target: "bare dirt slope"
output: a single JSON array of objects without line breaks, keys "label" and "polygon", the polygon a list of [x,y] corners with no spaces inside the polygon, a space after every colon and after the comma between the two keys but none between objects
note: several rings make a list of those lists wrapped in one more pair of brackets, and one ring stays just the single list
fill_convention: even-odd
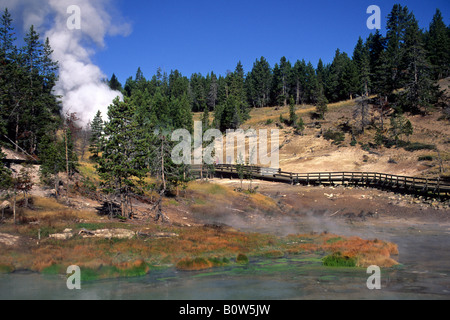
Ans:
[{"label": "bare dirt slope", "polygon": [[[374,139],[376,131],[375,126],[369,125],[363,134],[356,136],[357,146],[351,146],[352,137],[350,132],[345,132],[345,139],[340,145],[336,145],[331,141],[324,139],[323,135],[328,129],[340,131],[343,125],[354,126],[353,111],[355,107],[355,100],[329,104],[325,122],[311,119],[312,106],[297,106],[296,116],[302,117],[306,125],[304,135],[295,134],[294,129],[284,124],[280,125],[279,117],[281,113],[285,119],[289,118],[288,107],[252,109],[251,114],[251,119],[243,125],[243,129],[273,129],[278,128],[280,133],[280,167],[285,171],[302,173],[309,172],[329,172],[350,171],[377,172],[401,175],[431,177],[450,176],[450,121],[445,119],[443,109],[439,107],[427,115],[405,115],[413,125],[414,133],[409,137],[400,137],[412,143],[419,143],[435,146],[435,148],[412,151],[407,151],[403,148],[394,147],[390,148],[374,146]],[[446,95],[442,100],[443,104],[448,103],[450,95],[450,78],[440,81],[441,89],[446,91]],[[378,115],[375,108],[371,107],[370,117],[375,124],[379,125]],[[385,120],[385,135],[389,135],[389,120]],[[425,156],[433,160],[418,160]]]}]

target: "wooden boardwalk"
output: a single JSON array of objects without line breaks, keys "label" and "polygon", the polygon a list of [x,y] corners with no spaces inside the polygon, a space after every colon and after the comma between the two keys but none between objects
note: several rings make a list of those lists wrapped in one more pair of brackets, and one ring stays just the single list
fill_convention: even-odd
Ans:
[{"label": "wooden boardwalk", "polygon": [[[241,171],[244,175],[245,180],[249,178],[282,183],[310,185],[335,185],[354,186],[369,187],[406,194],[420,195],[430,197],[446,200],[450,198],[450,182],[439,179],[432,179],[394,175],[390,174],[370,172],[327,172],[305,173],[298,173],[286,172],[279,169],[266,168],[254,166],[243,166]],[[220,178],[239,178],[238,166],[234,165],[221,164],[214,166],[213,175]],[[197,177],[209,175],[206,167],[198,166],[192,166],[192,173]]]}]

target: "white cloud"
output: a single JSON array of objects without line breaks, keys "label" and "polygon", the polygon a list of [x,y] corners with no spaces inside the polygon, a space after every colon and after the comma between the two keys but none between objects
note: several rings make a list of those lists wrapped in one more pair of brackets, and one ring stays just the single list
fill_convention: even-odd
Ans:
[{"label": "white cloud", "polygon": [[[92,62],[91,57],[99,47],[105,47],[105,36],[121,35],[126,36],[131,32],[130,24],[120,21],[124,21],[112,6],[112,1],[108,0],[21,0],[0,0],[0,8],[8,7],[9,11],[21,22],[25,32],[32,23],[45,39],[47,36],[54,51],[53,59],[59,62],[59,79],[55,88],[55,94],[62,96],[63,112],[76,112],[78,117],[85,123],[93,118],[99,109],[106,120],[107,108],[115,97],[121,96],[120,92],[110,90],[101,80],[108,77]],[[68,30],[67,25],[67,19],[71,16],[67,12],[67,8],[72,5],[78,5],[81,10],[81,30]]]}]

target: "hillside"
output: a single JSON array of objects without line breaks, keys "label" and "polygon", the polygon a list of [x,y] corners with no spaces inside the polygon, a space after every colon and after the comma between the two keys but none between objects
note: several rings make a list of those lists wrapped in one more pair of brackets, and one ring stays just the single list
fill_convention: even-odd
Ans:
[{"label": "hillside", "polygon": [[[436,109],[426,115],[404,115],[410,121],[413,127],[413,133],[407,140],[412,146],[408,152],[404,147],[395,147],[375,146],[374,141],[376,130],[374,125],[369,125],[363,134],[356,135],[356,145],[352,146],[352,135],[347,128],[355,123],[352,115],[356,103],[354,99],[328,105],[328,112],[324,120],[311,120],[311,115],[316,107],[309,105],[296,106],[297,117],[302,117],[305,123],[305,129],[303,135],[296,134],[291,126],[280,123],[280,113],[284,119],[289,119],[289,107],[272,107],[252,109],[250,113],[251,118],[242,125],[241,129],[280,129],[280,167],[285,171],[304,173],[309,172],[334,172],[345,171],[380,172],[401,175],[428,177],[446,177],[450,175],[450,152],[449,148],[450,138],[449,121],[443,117],[443,109]],[[344,132],[344,141],[338,144],[324,138],[324,133],[330,129],[336,132]],[[450,78],[439,81],[441,90],[445,90],[444,101],[448,102],[450,94],[449,88]],[[385,119],[386,133],[389,129],[389,119]],[[371,107],[371,116],[376,120],[373,107]],[[199,120],[202,114],[196,113],[194,119]]]}]

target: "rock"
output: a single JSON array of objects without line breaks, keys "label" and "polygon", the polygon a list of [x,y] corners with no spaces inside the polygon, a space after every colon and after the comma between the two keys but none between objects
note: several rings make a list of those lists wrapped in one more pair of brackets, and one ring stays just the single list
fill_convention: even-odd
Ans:
[{"label": "rock", "polygon": [[[146,233],[138,232],[137,235],[141,237],[150,238],[165,238],[174,237],[178,237],[178,234],[169,232],[164,232],[150,233]],[[189,224],[188,226],[190,226]]]},{"label": "rock", "polygon": [[174,233],[166,232],[158,232],[160,233],[156,233],[152,234],[153,237],[162,238],[174,237],[178,237],[178,234]]},{"label": "rock", "polygon": [[93,231],[89,231],[85,229],[84,229],[79,232],[80,236],[81,235],[85,238],[93,237],[111,239],[111,238],[124,239],[129,239],[133,238],[136,234],[135,232],[127,229],[101,229]]},{"label": "rock", "polygon": [[7,201],[5,201],[1,203],[0,206],[0,210],[5,210],[3,209],[11,208],[11,203]]},{"label": "rock", "polygon": [[57,240],[67,240],[73,237],[73,234],[69,232],[65,233],[50,234],[49,237]]},{"label": "rock", "polygon": [[0,233],[0,244],[3,244],[8,246],[12,246],[16,244],[18,242],[19,238],[18,236],[15,236],[3,233]]}]

